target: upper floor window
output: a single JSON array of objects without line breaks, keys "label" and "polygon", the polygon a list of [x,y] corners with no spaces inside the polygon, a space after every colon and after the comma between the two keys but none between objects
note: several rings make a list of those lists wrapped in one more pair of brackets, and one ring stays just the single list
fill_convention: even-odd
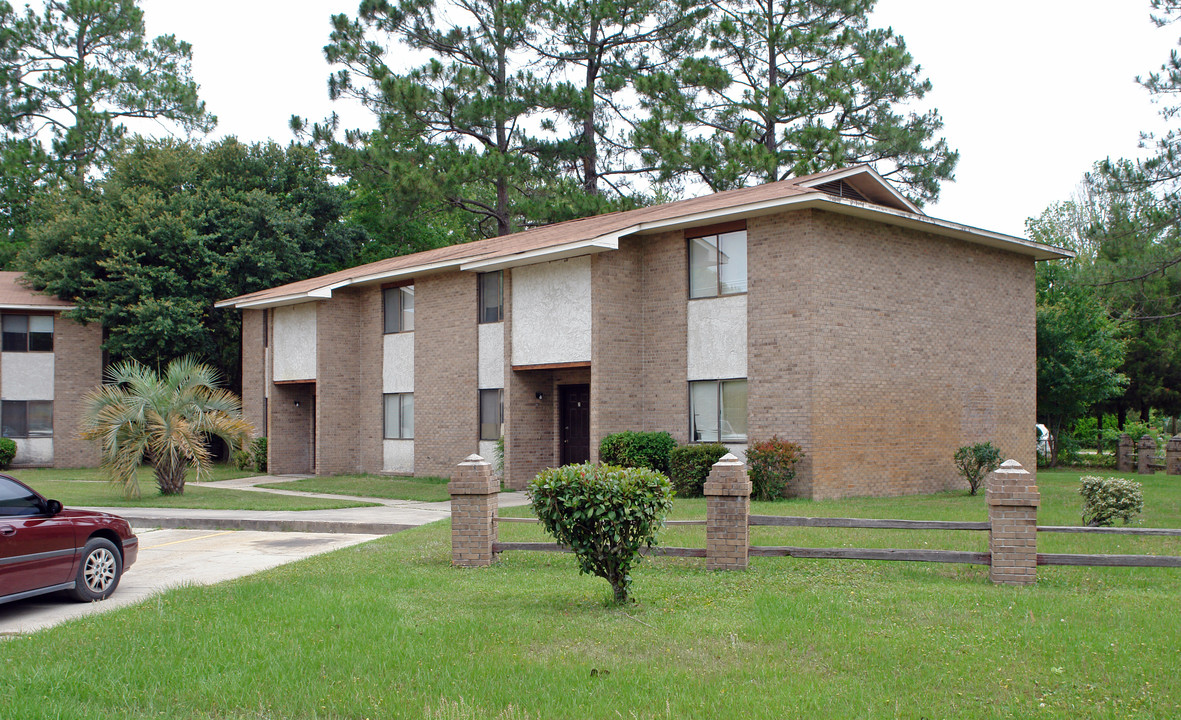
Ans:
[{"label": "upper floor window", "polygon": [[7,352],[53,352],[54,320],[53,315],[34,315],[4,314],[0,320],[2,328],[2,344],[0,350]]},{"label": "upper floor window", "polygon": [[17,401],[5,400],[0,402],[0,428],[4,437],[14,438],[53,437],[53,401]]},{"label": "upper floor window", "polygon": [[383,289],[384,325],[384,334],[414,331],[414,285]]},{"label": "upper floor window", "polygon": [[747,289],[747,235],[745,229],[735,231],[689,238],[690,298],[716,297],[722,295],[745,293]]},{"label": "upper floor window", "polygon": [[503,270],[479,274],[478,296],[478,323],[494,323],[503,321]]}]

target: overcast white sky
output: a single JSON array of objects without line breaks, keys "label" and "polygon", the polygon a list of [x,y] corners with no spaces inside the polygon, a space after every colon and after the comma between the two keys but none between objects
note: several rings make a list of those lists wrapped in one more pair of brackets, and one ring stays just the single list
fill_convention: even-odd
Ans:
[{"label": "overcast white sky", "polygon": [[[954,183],[945,183],[939,204],[925,208],[929,215],[1023,237],[1025,218],[1038,215],[1048,204],[1069,198],[1084,173],[1100,158],[1137,156],[1140,130],[1161,128],[1156,106],[1133,79],[1159,67],[1181,34],[1181,25],[1157,29],[1149,22],[1148,0],[997,0],[987,3],[940,0],[880,0],[872,22],[901,34],[934,87],[926,100],[943,115],[948,143],[962,152]],[[150,36],[172,33],[194,45],[193,72],[209,109],[220,118],[214,136],[235,135],[244,140],[291,140],[287,122],[293,112],[317,121],[336,109],[348,127],[368,124],[368,114],[329,103],[325,83],[330,70],[322,55],[332,13],[356,11],[358,0],[206,0],[196,4],[171,0],[142,0]]]}]

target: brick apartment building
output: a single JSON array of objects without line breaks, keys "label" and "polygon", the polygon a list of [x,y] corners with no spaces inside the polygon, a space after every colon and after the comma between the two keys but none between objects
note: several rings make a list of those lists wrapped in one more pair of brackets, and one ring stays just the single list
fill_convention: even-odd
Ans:
[{"label": "brick apartment building", "polygon": [[1027,467],[1034,467],[1035,379],[1035,261],[1069,255],[1060,249],[928,217],[868,166],[857,167],[647,208],[560,223],[511,235],[386,260],[219,302],[243,311],[243,402],[249,419],[268,436],[272,472],[364,472],[446,476],[472,451],[491,459],[496,438],[505,437],[505,481],[519,488],[544,467],[596,458],[599,439],[621,430],[669,431],[679,442],[720,440],[741,453],[748,441],[777,435],[805,447],[801,476],[813,498],[902,494],[948,489],[958,482],[951,456],[961,444],[989,440]]},{"label": "brick apartment building", "polygon": [[85,392],[102,383],[102,329],[96,324],[82,325],[63,318],[61,313],[72,308],[70,304],[25,288],[19,281],[22,273],[0,271],[0,329],[2,336],[0,347],[0,433],[16,442],[17,451],[12,464],[16,466],[88,467],[99,465],[98,450],[79,437],[77,430],[82,413],[81,398]]}]

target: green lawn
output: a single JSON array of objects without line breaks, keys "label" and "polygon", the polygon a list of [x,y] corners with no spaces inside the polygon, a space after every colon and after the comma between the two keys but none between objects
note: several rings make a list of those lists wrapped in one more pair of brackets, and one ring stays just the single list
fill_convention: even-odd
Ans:
[{"label": "green lawn", "polygon": [[321,493],[429,502],[448,501],[450,497],[447,490],[448,479],[433,477],[397,477],[366,474],[303,478],[298,480],[259,485],[263,487]]},{"label": "green lawn", "polygon": [[[656,558],[643,562],[634,576],[637,604],[621,609],[603,605],[610,592],[604,580],[578,575],[570,555],[509,552],[491,569],[463,570],[449,567],[449,525],[438,523],[217,586],[181,588],[138,605],[2,643],[0,685],[8,716],[27,718],[798,718],[1175,718],[1181,716],[1181,621],[1181,570],[1137,568],[1040,568],[1038,586],[1024,588],[993,586],[983,566],[755,558],[747,572],[709,573],[699,560]],[[985,518],[983,497],[941,495],[890,499],[759,504],[756,512],[944,519]],[[985,533],[753,529],[755,543],[861,544],[979,546]],[[1144,479],[1148,523],[1181,527],[1181,477]],[[1075,522],[1077,475],[1041,473],[1044,523]],[[536,525],[504,524],[504,540],[542,539]],[[1092,538],[1054,534],[1062,549],[1090,549]],[[1147,549],[1181,556],[1181,541],[1157,537]],[[701,501],[677,501],[678,517],[702,517]],[[700,530],[688,527],[667,532],[679,544]],[[1115,553],[1127,539],[1097,538]]]},{"label": "green lawn", "polygon": [[[373,504],[341,500],[322,499],[186,485],[184,494],[180,496],[164,496],[159,493],[150,468],[141,468],[139,475],[141,498],[129,499],[124,496],[122,489],[108,482],[98,468],[64,470],[52,469],[20,469],[9,471],[11,475],[25,482],[46,497],[59,500],[68,507],[146,507],[263,510],[311,510],[369,506]],[[255,475],[250,472],[238,470],[222,465],[215,465],[210,477],[212,481]]]}]

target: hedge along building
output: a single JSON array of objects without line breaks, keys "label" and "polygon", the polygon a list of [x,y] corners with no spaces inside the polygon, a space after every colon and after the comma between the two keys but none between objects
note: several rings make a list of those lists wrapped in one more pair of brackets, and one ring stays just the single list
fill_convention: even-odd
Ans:
[{"label": "hedge along building", "polygon": [[515,234],[391,259],[222,301],[243,312],[243,402],[248,417],[268,435],[271,471],[327,474],[360,471],[445,476],[471,451],[491,458],[497,437],[504,436],[506,485],[520,488],[543,467],[596,458],[599,439],[622,430],[668,431],[680,442],[721,441],[741,452],[748,441],[776,435],[803,445],[802,491],[816,498],[945,490],[959,482],[951,459],[958,446],[987,439],[1027,467],[1034,467],[1035,379],[1035,261],[1069,256],[1064,250],[928,217],[868,166],[857,167],[646,208],[550,225]]},{"label": "hedge along building", "polygon": [[0,346],[0,433],[17,444],[12,464],[18,466],[84,467],[98,465],[98,449],[80,438],[78,430],[83,410],[81,399],[85,392],[101,384],[103,367],[102,330],[98,324],[82,325],[62,317],[62,313],[73,308],[70,303],[28,289],[20,283],[22,272],[0,272],[0,328],[2,335]]}]

